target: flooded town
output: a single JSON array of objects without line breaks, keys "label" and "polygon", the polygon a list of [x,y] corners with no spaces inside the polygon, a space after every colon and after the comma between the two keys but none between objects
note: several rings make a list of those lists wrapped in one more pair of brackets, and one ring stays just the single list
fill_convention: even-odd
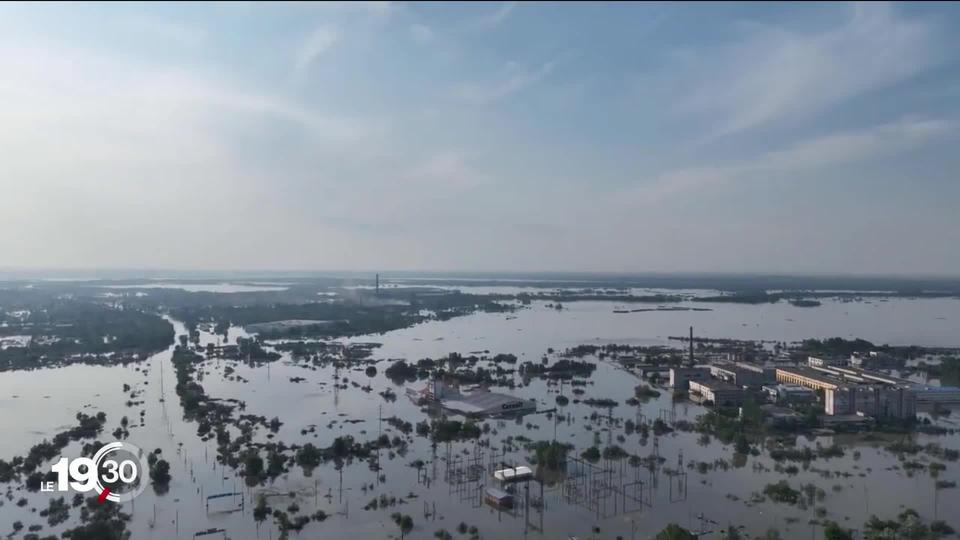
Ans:
[{"label": "flooded town", "polygon": [[[783,292],[762,301],[733,291],[639,287],[609,282],[554,285],[548,282],[451,285],[446,281],[377,277],[231,283],[12,281],[0,288],[3,341],[0,404],[5,412],[0,467],[5,492],[0,518],[15,536],[97,538],[99,522],[134,538],[446,537],[501,538],[651,538],[673,523],[694,534],[744,538],[820,537],[837,526],[863,536],[908,526],[931,538],[953,534],[960,432],[951,411],[960,405],[960,347],[952,346],[960,314],[957,293],[837,292]],[[110,439],[128,441],[151,455],[149,489],[115,510],[104,510],[78,496],[67,500],[39,490],[55,455],[86,455]],[[816,299],[817,306],[798,305],[794,298]]]},{"label": "flooded town", "polygon": [[355,0],[254,2],[34,2],[0,1],[0,540],[934,540],[960,538],[960,148],[960,2],[572,2]]}]

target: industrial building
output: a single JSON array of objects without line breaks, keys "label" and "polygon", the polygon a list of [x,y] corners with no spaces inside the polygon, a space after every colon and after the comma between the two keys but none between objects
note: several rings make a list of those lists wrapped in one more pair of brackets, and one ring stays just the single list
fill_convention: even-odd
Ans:
[{"label": "industrial building", "polygon": [[824,394],[824,409],[827,415],[854,415],[903,418],[912,418],[916,412],[917,395],[914,389],[916,385],[907,381],[882,374],[859,369],[834,366],[777,368],[777,380],[782,383],[801,385],[816,390],[822,390]]},{"label": "industrial building", "polygon": [[742,388],[721,380],[715,380],[701,381],[689,380],[689,386],[690,398],[695,401],[699,401],[703,403],[709,402],[721,407],[733,407],[741,405],[745,401],[746,393]]},{"label": "industrial building", "polygon": [[407,394],[413,402],[428,401],[439,403],[444,409],[467,416],[491,416],[535,412],[537,408],[536,400],[528,400],[481,389],[465,394],[456,389],[449,386],[438,380],[429,381],[421,390],[407,389]]},{"label": "industrial building", "polygon": [[737,386],[744,387],[758,387],[776,380],[776,368],[767,368],[744,363],[722,363],[710,366],[711,375],[715,378],[723,380]]},{"label": "industrial building", "polygon": [[671,368],[669,372],[669,383],[670,387],[680,390],[688,390],[690,381],[706,381],[710,379],[710,368],[706,366],[699,366],[695,367]]},{"label": "industrial building", "polygon": [[954,387],[950,387],[932,386],[920,384],[915,384],[913,388],[916,398],[916,402],[918,406],[928,406],[939,405],[943,406],[952,405],[960,405],[960,388]]},{"label": "industrial building", "polygon": [[646,363],[634,364],[623,363],[624,366],[634,371],[639,377],[648,379],[656,375],[657,377],[664,378],[668,376],[670,370],[670,366],[660,366]]},{"label": "industrial building", "polygon": [[889,368],[896,367],[898,363],[894,357],[886,353],[879,351],[871,351],[868,353],[862,353],[856,352],[852,354],[849,359],[849,365],[853,367],[867,369]]},{"label": "industrial building", "polygon": [[810,403],[816,400],[815,390],[800,385],[792,384],[778,384],[776,385],[766,385],[761,388],[768,395],[770,399],[777,403],[790,404],[797,404]]},{"label": "industrial building", "polygon": [[[763,415],[763,420],[764,424],[770,426],[783,427],[792,425],[798,423],[801,419],[801,415],[791,409],[768,404],[759,407]],[[744,411],[741,407],[740,416],[743,417]]]},{"label": "industrial building", "polygon": [[916,396],[910,387],[873,385],[853,385],[825,391],[825,401],[824,408],[827,415],[846,415],[853,414],[883,418],[913,418],[916,413]]},{"label": "industrial building", "polygon": [[843,359],[838,357],[828,357],[808,356],[807,365],[811,367],[824,367],[844,365],[847,362]]},{"label": "industrial building", "polygon": [[812,367],[779,367],[776,371],[776,380],[781,383],[799,385],[816,390],[825,390],[838,388],[842,382],[826,376],[823,372],[813,368]]}]

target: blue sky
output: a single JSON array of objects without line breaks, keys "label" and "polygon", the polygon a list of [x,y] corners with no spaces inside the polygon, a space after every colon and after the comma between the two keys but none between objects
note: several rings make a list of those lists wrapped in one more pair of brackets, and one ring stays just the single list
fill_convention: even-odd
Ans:
[{"label": "blue sky", "polygon": [[958,103],[960,99],[960,7],[956,4],[688,4],[514,3],[416,4],[2,4],[0,14],[0,248],[4,266],[69,268],[310,269],[807,272],[960,274]]}]

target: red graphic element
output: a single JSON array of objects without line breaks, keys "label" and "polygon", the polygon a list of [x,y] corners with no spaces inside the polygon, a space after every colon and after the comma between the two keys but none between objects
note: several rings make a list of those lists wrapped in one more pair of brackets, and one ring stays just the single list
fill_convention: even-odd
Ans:
[{"label": "red graphic element", "polygon": [[98,496],[98,502],[102,504],[106,501],[108,496],[110,492],[109,488],[104,488],[103,492]]}]

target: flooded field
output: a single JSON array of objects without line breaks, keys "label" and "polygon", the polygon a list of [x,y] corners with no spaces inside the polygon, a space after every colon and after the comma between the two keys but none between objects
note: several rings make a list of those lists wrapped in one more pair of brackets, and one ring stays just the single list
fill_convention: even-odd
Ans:
[{"label": "flooded field", "polygon": [[[690,402],[673,403],[668,389],[636,407],[626,404],[640,380],[621,368],[588,356],[597,366],[578,397],[571,386],[513,374],[514,387],[493,389],[538,401],[541,412],[517,418],[484,420],[482,440],[435,444],[413,432],[406,436],[384,419],[395,416],[414,425],[430,417],[404,395],[425,383],[394,383],[383,374],[393,359],[439,358],[450,353],[513,353],[523,363],[583,343],[665,344],[692,324],[698,336],[789,341],[812,337],[857,336],[879,343],[954,346],[959,345],[960,301],[951,299],[891,300],[883,302],[826,302],[815,310],[788,305],[695,305],[712,311],[615,313],[612,302],[572,302],[559,311],[540,302],[513,313],[480,313],[347,340],[383,344],[372,351],[377,373],[370,378],[363,363],[346,369],[295,361],[286,352],[280,361],[256,366],[229,360],[205,360],[200,381],[210,397],[243,401],[245,413],[280,419],[278,429],[255,431],[255,441],[327,447],[336,436],[351,435],[360,443],[386,435],[406,440],[407,445],[378,451],[379,472],[366,460],[353,460],[338,470],[331,462],[309,470],[294,464],[264,486],[248,487],[240,475],[215,463],[216,441],[199,439],[196,422],[185,422],[170,360],[173,347],[142,362],[122,367],[76,366],[0,373],[0,398],[6,432],[0,439],[0,458],[8,459],[75,423],[75,413],[105,411],[108,420],[100,441],[112,440],[110,432],[128,416],[129,441],[146,450],[159,449],[172,466],[169,492],[160,495],[150,488],[124,509],[133,515],[128,528],[135,539],[193,538],[196,532],[216,528],[235,539],[272,539],[281,536],[270,518],[258,525],[251,512],[259,495],[266,495],[270,506],[309,516],[321,509],[328,517],[305,525],[302,538],[384,538],[401,535],[390,516],[394,511],[412,516],[414,526],[408,538],[432,538],[440,528],[455,534],[460,523],[477,527],[479,538],[543,537],[650,538],[671,521],[696,531],[741,526],[753,536],[776,527],[784,538],[822,537],[822,527],[809,521],[829,519],[858,530],[873,513],[887,520],[911,507],[926,520],[941,519],[960,529],[955,511],[960,505],[957,489],[936,489],[960,480],[957,462],[942,461],[946,470],[928,467],[932,460],[921,453],[910,468],[886,447],[902,437],[800,436],[798,447],[843,447],[843,454],[804,462],[775,462],[759,444],[758,455],[735,455],[733,446],[695,432],[676,429],[641,437],[638,426],[660,420],[670,427],[694,421],[707,410]],[[521,442],[555,440],[574,445],[571,457],[592,446],[617,446],[656,465],[598,462],[611,472],[528,486],[531,505],[500,512],[481,502],[480,482],[460,473],[474,459],[486,469],[494,462],[529,464],[532,453]],[[12,522],[44,525],[39,535],[56,534],[78,523],[76,510],[67,522],[50,528],[36,512],[46,508],[50,494],[13,490],[0,505],[0,535],[10,531]],[[766,486],[784,480],[796,491],[811,483],[809,502],[777,503],[760,495]],[[911,435],[913,443],[960,449],[960,435]],[[580,399],[599,396],[617,401],[614,407],[592,407]],[[221,337],[201,331],[200,346],[220,342]],[[948,429],[960,428],[954,416],[934,420]],[[79,443],[70,443],[63,455],[79,455]],[[244,333],[235,326],[228,331],[231,342]],[[239,494],[209,501],[205,497],[221,493]],[[174,320],[177,336],[186,333],[183,324]],[[139,393],[133,403],[124,383]],[[570,398],[566,405],[557,405],[560,393]],[[373,498],[386,503],[370,508]],[[379,395],[390,389],[395,399]]]}]

